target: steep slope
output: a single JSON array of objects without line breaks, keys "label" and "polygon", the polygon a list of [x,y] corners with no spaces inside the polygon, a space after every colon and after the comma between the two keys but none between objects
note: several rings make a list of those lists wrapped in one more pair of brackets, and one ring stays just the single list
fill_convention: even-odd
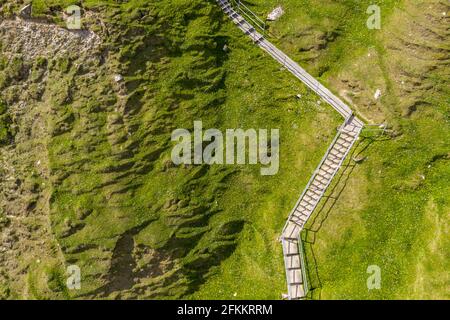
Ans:
[{"label": "steep slope", "polygon": [[[57,128],[48,125],[47,121],[57,119],[58,109],[55,104],[64,103],[69,96],[59,87],[65,85],[58,82],[52,85],[52,77],[65,71],[66,56],[74,52],[81,52],[83,59],[87,58],[95,51],[99,44],[99,38],[91,33],[74,34],[51,26],[29,22],[6,20],[0,22],[1,56],[2,65],[0,73],[1,101],[5,108],[2,120],[7,132],[1,144],[1,171],[0,187],[1,191],[0,206],[2,217],[2,274],[3,296],[22,296],[27,297],[45,295],[47,291],[40,293],[34,292],[34,280],[30,278],[30,270],[35,270],[40,283],[47,278],[54,287],[60,286],[61,251],[53,236],[49,216],[49,199],[52,193],[51,176],[51,165],[48,155],[48,143]],[[16,256],[20,252],[19,260]]]},{"label": "steep slope", "polygon": [[[208,4],[185,2],[182,15],[172,16],[174,3],[141,6],[130,14],[126,10],[122,21],[107,24],[112,37],[85,32],[72,32],[40,22],[5,20],[1,27],[2,55],[5,66],[2,70],[2,100],[6,107],[8,131],[3,154],[5,166],[2,181],[2,211],[9,222],[5,224],[3,245],[8,254],[4,260],[5,296],[41,297],[68,294],[65,288],[63,261],[69,264],[76,263],[83,272],[83,289],[77,295],[93,295],[97,297],[148,297],[178,296],[190,290],[207,270],[229,254],[234,246],[234,235],[243,227],[241,220],[221,222],[215,228],[208,220],[220,211],[213,205],[220,195],[221,183],[233,170],[225,168],[188,167],[177,171],[170,165],[170,133],[177,125],[190,127],[191,113],[198,114],[216,106],[223,98],[219,91],[224,75],[218,59],[220,53],[213,35],[219,24],[213,22],[215,14]],[[40,262],[30,260],[23,252],[39,257]],[[45,273],[54,278],[55,285],[46,282]],[[138,15],[141,23],[135,26],[130,22]],[[34,218],[35,226],[30,230],[29,221]],[[181,25],[178,31],[169,28],[176,24]],[[200,249],[196,248],[200,240],[204,242]],[[20,251],[20,260],[13,257]],[[108,14],[122,13],[109,10]]]},{"label": "steep slope", "polygon": [[[16,20],[15,14],[27,1],[0,0],[0,298],[263,298],[277,299],[285,290],[282,254],[277,238],[288,214],[336,131],[317,129],[338,126],[339,120],[319,99],[263,54],[226,19],[214,1],[188,0],[160,1],[85,1],[82,14],[85,31],[77,32],[65,30],[62,12],[72,1],[58,0],[47,1],[35,0],[32,20]],[[448,211],[449,89],[448,4],[444,1],[383,1],[382,30],[376,31],[365,28],[367,1],[277,0],[245,1],[262,16],[282,2],[287,14],[269,27],[278,45],[357,109],[370,123],[387,123],[390,134],[378,138],[367,131],[351,160],[334,190],[304,234],[313,293],[315,298],[448,298],[445,285],[448,280]],[[194,120],[203,120],[204,128],[280,128],[280,172],[272,177],[260,177],[258,166],[174,166],[170,160],[170,133],[177,128],[192,128]],[[382,290],[366,290],[367,266],[375,264],[382,268]],[[82,268],[82,290],[68,290],[66,267],[73,264]],[[376,88],[381,90],[381,99],[373,99]]]},{"label": "steep slope", "polygon": [[[448,298],[448,239],[444,235],[448,232],[449,210],[448,165],[450,141],[449,112],[450,49],[449,44],[449,4],[445,1],[384,1],[379,3],[382,15],[380,31],[366,28],[366,9],[373,3],[369,1],[349,1],[337,2],[305,0],[299,1],[247,1],[261,15],[267,14],[277,4],[283,5],[286,13],[280,20],[270,24],[270,30],[284,50],[304,63],[307,69],[317,76],[355,108],[360,115],[375,125],[386,124],[390,130],[382,137],[379,132],[368,131],[355,152],[354,161],[348,161],[348,168],[334,188],[334,192],[305,232],[311,281],[315,298]],[[366,281],[369,275],[366,271],[369,265],[380,266],[382,274],[381,290],[367,290]],[[378,89],[382,95],[379,99],[373,97]]]},{"label": "steep slope", "polygon": [[[3,129],[0,205],[2,212],[2,231],[1,292],[3,298],[174,298],[206,295],[211,298],[232,297],[237,290],[240,297],[278,298],[283,289],[282,256],[276,238],[285,218],[285,212],[300,188],[289,183],[292,179],[307,180],[311,170],[335,132],[317,131],[319,122],[337,125],[337,117],[316,102],[317,98],[296,83],[275,64],[268,60],[229,26],[216,4],[199,1],[134,1],[118,4],[114,1],[88,2],[83,9],[84,32],[67,31],[61,18],[66,1],[34,2],[33,20],[17,20],[12,16],[24,3],[6,1],[2,2],[2,67],[0,71]],[[192,129],[194,120],[202,120],[205,128],[279,128],[283,135],[280,173],[273,177],[261,177],[257,166],[174,166],[170,159],[172,130],[179,128]],[[71,265],[80,266],[82,279],[81,290],[68,290],[66,268]],[[299,91],[303,96],[301,103],[294,97]],[[278,80],[272,81],[271,74],[277,74]],[[236,276],[247,280],[236,283]],[[233,277],[223,276],[224,270]]]}]

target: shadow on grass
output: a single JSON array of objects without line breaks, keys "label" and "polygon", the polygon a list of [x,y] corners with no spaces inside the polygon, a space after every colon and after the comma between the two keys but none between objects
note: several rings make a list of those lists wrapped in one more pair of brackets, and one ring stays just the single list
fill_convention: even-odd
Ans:
[{"label": "shadow on grass", "polygon": [[308,281],[309,287],[307,299],[321,299],[322,282],[320,278],[316,256],[314,249],[314,245],[316,241],[316,236],[329,216],[344,190],[353,171],[358,164],[354,159],[363,156],[366,150],[374,143],[389,140],[391,139],[387,137],[365,137],[351,151],[341,169],[336,176],[332,184],[328,189],[325,195],[319,204],[318,208],[305,227],[301,234],[301,238],[303,243],[305,254],[306,274]]}]

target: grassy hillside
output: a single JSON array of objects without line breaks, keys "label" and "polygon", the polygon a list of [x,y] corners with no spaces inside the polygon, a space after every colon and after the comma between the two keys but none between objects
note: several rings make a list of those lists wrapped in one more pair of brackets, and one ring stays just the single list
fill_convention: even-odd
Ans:
[{"label": "grassy hillside", "polygon": [[[3,187],[33,195],[34,205],[22,204],[23,200],[8,205],[3,203],[8,217],[31,216],[42,218],[36,227],[48,231],[38,237],[29,229],[30,219],[13,219],[6,230],[23,230],[29,237],[12,245],[12,249],[21,251],[20,275],[11,280],[13,254],[5,262],[5,277],[2,282],[4,297],[49,298],[87,297],[106,298],[173,298],[190,296],[220,298],[278,298],[284,289],[282,256],[277,238],[288,212],[331,139],[339,122],[337,117],[276,64],[266,57],[230,24],[214,4],[203,1],[134,1],[119,5],[112,1],[83,3],[89,18],[84,26],[96,31],[102,43],[88,48],[81,56],[75,42],[64,54],[53,52],[47,47],[33,47],[33,55],[19,50],[14,53],[21,62],[22,77],[13,77],[10,60],[2,74],[6,78],[2,95],[18,131],[8,145],[10,158],[23,163],[25,168],[14,174],[25,181],[38,162],[43,171],[35,174],[36,190],[23,190],[23,184]],[[197,166],[175,167],[170,160],[171,147],[170,134],[176,128],[192,128],[194,120],[202,120],[205,128],[279,128],[282,136],[280,173],[273,177],[262,177],[257,166]],[[77,264],[82,270],[82,291],[70,291],[65,288],[65,265]],[[41,19],[57,22],[62,2],[37,2],[34,14]],[[10,44],[18,41],[29,47],[26,35],[17,30],[3,35],[5,58],[15,47]],[[26,96],[35,86],[38,93],[27,100],[28,113],[16,113],[23,97],[6,93],[16,92],[19,86]],[[39,141],[43,149],[31,149],[26,162],[17,151],[31,141]],[[34,257],[40,240],[54,244],[49,248],[40,248],[40,260]],[[42,130],[22,134],[33,120]],[[52,42],[57,32],[70,39],[70,35],[56,29],[47,36]],[[125,80],[117,82],[113,79],[119,73]],[[36,76],[28,76],[26,70],[36,70]],[[236,276],[248,279],[237,285]],[[299,93],[305,97],[300,101],[294,96]],[[317,129],[327,123],[328,129]]]},{"label": "grassy hillside", "polygon": [[[449,195],[449,150],[450,145],[449,110],[450,51],[448,21],[449,4],[444,1],[420,1],[414,4],[407,1],[375,1],[381,7],[382,21],[381,30],[369,30],[366,26],[366,9],[374,1],[248,1],[262,17],[280,3],[287,12],[279,21],[271,23],[269,29],[281,47],[347,101],[359,114],[373,124],[386,123],[391,129],[389,136],[374,138],[373,132],[368,132],[355,151],[357,158],[366,160],[359,164],[349,161],[348,167],[330,195],[338,199],[325,202],[303,236],[307,242],[309,270],[315,298],[351,299],[448,298],[449,277],[447,272],[449,265],[448,247]],[[366,280],[369,275],[366,271],[369,265],[379,265],[382,273],[382,286],[380,290],[367,290]],[[378,88],[383,95],[379,101],[373,97]]]},{"label": "grassy hillside", "polygon": [[[214,1],[193,0],[71,1],[34,1],[33,21],[12,22],[17,10],[29,1],[0,1],[1,22],[0,37],[0,228],[2,236],[0,263],[0,298],[181,298],[277,299],[286,291],[281,247],[277,239],[287,216],[342,121],[335,112],[255,46],[222,13]],[[413,5],[405,1],[379,1],[383,11],[382,29],[375,31],[365,28],[367,1],[277,0],[245,1],[262,17],[280,3],[287,13],[268,27],[274,42],[342,97],[369,123],[386,123],[390,131],[380,138],[366,131],[353,156],[365,160],[356,164],[351,159],[327,202],[310,223],[305,239],[313,298],[448,298],[448,249],[449,112],[449,60],[447,4],[439,0]],[[205,128],[280,128],[280,172],[274,176],[260,176],[259,166],[174,166],[170,160],[172,130],[179,128],[193,129],[193,120],[202,120]],[[83,5],[83,26],[94,33],[72,33],[57,26],[65,26],[61,12],[71,3]],[[82,289],[67,290],[65,268],[73,263],[82,269]],[[382,268],[382,290],[366,290],[367,267],[374,264]],[[372,98],[377,88],[383,93],[380,101]]]}]

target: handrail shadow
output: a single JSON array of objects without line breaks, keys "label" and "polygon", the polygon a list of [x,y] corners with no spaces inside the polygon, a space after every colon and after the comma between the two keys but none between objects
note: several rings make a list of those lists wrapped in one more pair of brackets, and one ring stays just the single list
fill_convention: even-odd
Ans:
[{"label": "handrail shadow", "polygon": [[348,156],[340,171],[336,176],[331,187],[327,191],[323,198],[319,204],[318,208],[310,219],[300,235],[304,246],[305,256],[306,270],[304,270],[309,281],[310,287],[307,299],[321,299],[322,282],[319,274],[317,260],[314,248],[317,234],[320,230],[346,187],[349,179],[353,171],[358,164],[354,158],[362,155],[370,147],[375,143],[390,140],[389,136],[382,139],[371,137],[366,137],[359,141]]}]

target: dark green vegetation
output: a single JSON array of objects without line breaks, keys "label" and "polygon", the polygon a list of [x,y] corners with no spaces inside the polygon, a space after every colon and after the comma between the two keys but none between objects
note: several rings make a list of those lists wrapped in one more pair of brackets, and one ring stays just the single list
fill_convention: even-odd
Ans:
[{"label": "dark green vegetation", "polygon": [[[316,104],[317,98],[257,48],[226,19],[214,1],[190,0],[130,1],[78,1],[84,7],[84,26],[96,32],[102,41],[82,41],[72,34],[40,25],[35,31],[48,45],[32,45],[31,36],[17,25],[2,24],[0,31],[0,229],[3,239],[0,261],[0,297],[5,298],[248,298],[277,298],[286,290],[281,249],[277,239],[287,216],[325,150],[341,121],[329,106]],[[367,1],[247,1],[261,16],[281,2],[288,13],[270,27],[275,43],[352,104],[362,116],[375,123],[386,121],[392,130],[383,139],[363,139],[357,149],[366,160],[347,169],[335,190],[338,201],[325,203],[305,235],[314,298],[422,298],[446,297],[448,258],[448,152],[449,148],[448,107],[448,29],[438,16],[449,7],[438,1],[415,8],[400,1],[383,1],[383,30],[371,32],[365,28]],[[202,120],[205,128],[281,128],[280,173],[272,177],[260,177],[258,166],[198,166],[174,167],[170,160],[170,133],[177,128],[192,129],[194,120]],[[63,26],[61,11],[73,1],[34,1],[34,17]],[[82,291],[65,289],[65,266],[76,263],[82,270]],[[366,291],[367,265],[378,264],[382,270],[382,290]],[[24,3],[0,0],[2,16],[7,17],[18,10]],[[383,90],[381,101],[372,100],[376,88]],[[413,42],[408,32],[420,35]]]}]

